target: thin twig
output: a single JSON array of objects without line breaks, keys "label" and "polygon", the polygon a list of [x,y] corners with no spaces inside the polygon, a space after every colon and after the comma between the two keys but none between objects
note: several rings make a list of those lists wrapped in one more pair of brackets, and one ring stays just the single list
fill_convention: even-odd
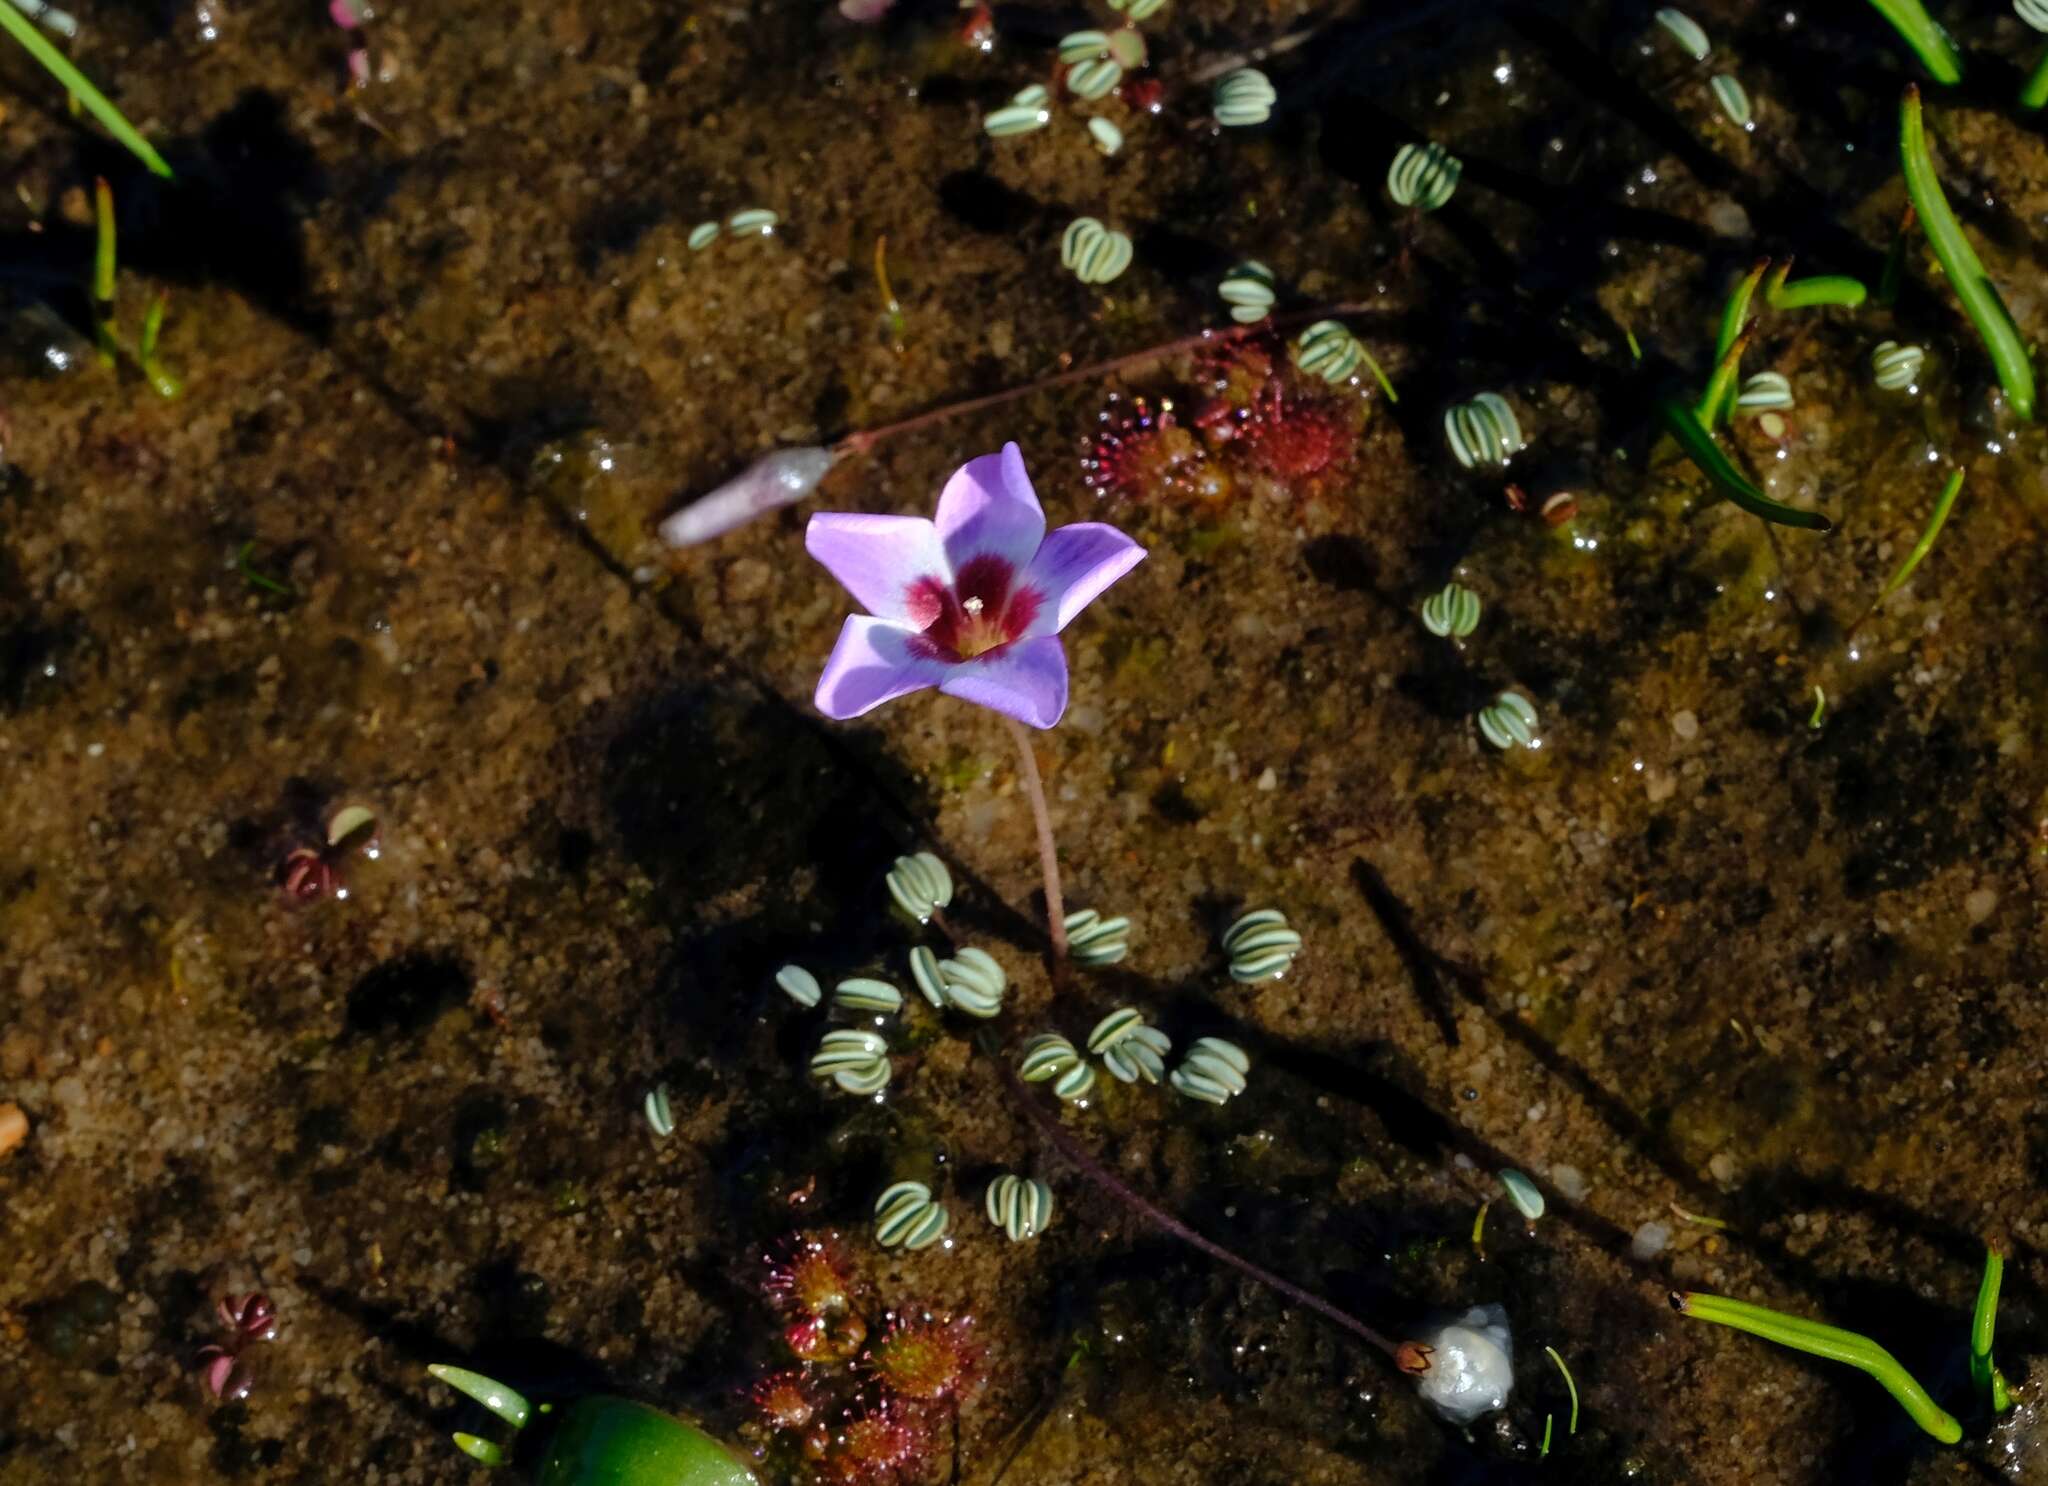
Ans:
[{"label": "thin twig", "polygon": [[1315,320],[1361,314],[1377,307],[1362,301],[1337,303],[1289,313],[1250,325],[1205,330],[985,395],[947,404],[895,422],[847,434],[831,447],[835,457],[865,452],[878,442],[945,420],[978,412],[1036,393],[1101,377],[1197,348],[1205,344],[1226,344],[1267,330]]},{"label": "thin twig", "polygon": [[1021,723],[1005,715],[1005,721],[1019,754],[1021,780],[1032,809],[1044,881],[1048,931],[1055,963],[1066,959],[1068,947],[1057,855],[1044,788],[1029,735]]},{"label": "thin twig", "polygon": [[1116,1199],[1160,1229],[1353,1334],[1398,1363],[1402,1349],[1371,1326],[1308,1291],[1217,1244],[1135,1192],[1111,1172],[1037,1103],[1009,1065],[990,1049],[990,1055],[1013,1098],[1014,1103],[1064,1157],[1082,1173]]}]

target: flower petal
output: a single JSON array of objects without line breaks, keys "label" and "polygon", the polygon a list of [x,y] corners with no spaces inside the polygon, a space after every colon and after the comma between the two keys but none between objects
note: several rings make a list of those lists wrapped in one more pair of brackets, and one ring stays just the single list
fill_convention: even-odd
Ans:
[{"label": "flower petal", "polygon": [[908,646],[914,632],[882,619],[858,615],[848,617],[818,684],[814,703],[823,714],[839,721],[859,716],[890,700],[938,684],[950,669],[945,663],[914,654]]},{"label": "flower petal", "polygon": [[1016,443],[1010,442],[998,454],[978,457],[957,470],[941,492],[936,511],[936,529],[954,573],[978,555],[992,555],[1004,559],[1014,572],[1022,572],[1031,561],[1045,534],[1045,519]]},{"label": "flower petal", "polygon": [[1113,525],[1092,522],[1067,525],[1048,534],[1019,585],[1038,596],[1039,606],[1025,636],[1057,634],[1100,594],[1144,559],[1147,551]]},{"label": "flower petal", "polygon": [[832,573],[863,607],[879,618],[921,627],[932,618],[929,599],[917,599],[923,580],[936,580],[941,587],[950,586],[953,575],[933,522],[921,517],[848,513],[821,513],[811,516],[805,537],[806,550]]},{"label": "flower petal", "polygon": [[938,687],[945,694],[989,708],[1037,728],[1047,729],[1056,724],[1066,708],[1068,693],[1068,673],[1063,648],[1057,636],[1047,635],[1019,641],[975,659],[944,667],[946,673]]}]

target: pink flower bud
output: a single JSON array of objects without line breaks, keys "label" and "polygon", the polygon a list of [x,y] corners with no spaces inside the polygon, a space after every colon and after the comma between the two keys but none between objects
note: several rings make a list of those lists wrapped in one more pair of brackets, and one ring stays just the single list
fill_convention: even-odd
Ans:
[{"label": "pink flower bud", "polygon": [[669,516],[658,528],[660,539],[670,547],[681,548],[699,544],[733,529],[762,514],[794,503],[809,495],[837,459],[830,448],[812,446],[778,450],[752,463],[742,473]]}]

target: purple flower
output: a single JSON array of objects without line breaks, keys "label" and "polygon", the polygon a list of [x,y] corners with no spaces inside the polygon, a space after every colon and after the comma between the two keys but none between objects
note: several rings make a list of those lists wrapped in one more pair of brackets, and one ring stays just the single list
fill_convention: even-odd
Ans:
[{"label": "purple flower", "polygon": [[823,512],[810,518],[806,547],[869,612],[848,618],[816,689],[816,706],[835,720],[859,716],[894,698],[932,687],[1042,729],[1054,726],[1066,707],[1069,677],[1058,633],[1101,593],[1145,557],[1145,550],[1107,523],[1077,523],[1046,533],[1044,516],[1014,441],[997,454],[974,459],[954,473],[939,497],[936,519]]}]

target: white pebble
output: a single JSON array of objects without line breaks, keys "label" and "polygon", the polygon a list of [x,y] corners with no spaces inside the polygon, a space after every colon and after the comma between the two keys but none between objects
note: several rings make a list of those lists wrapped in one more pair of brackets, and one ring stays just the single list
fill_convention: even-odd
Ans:
[{"label": "white pebble", "polygon": [[1674,713],[1670,720],[1674,732],[1679,738],[1689,741],[1697,736],[1699,729],[1698,718],[1693,710],[1687,709]]},{"label": "white pebble", "polygon": [[1551,1168],[1549,1175],[1552,1184],[1561,1195],[1574,1202],[1583,1200],[1590,1189],[1589,1184],[1577,1168],[1569,1165],[1556,1165]]},{"label": "white pebble", "polygon": [[1630,1250],[1632,1257],[1640,1261],[1652,1260],[1663,1252],[1671,1237],[1668,1225],[1655,1221],[1646,1221],[1636,1229],[1632,1238]]},{"label": "white pebble", "polygon": [[1513,1386],[1510,1327],[1504,1308],[1497,1304],[1473,1307],[1455,1320],[1418,1338],[1430,1350],[1428,1370],[1420,1375],[1419,1387],[1422,1398],[1443,1416],[1463,1425],[1504,1407]]}]

